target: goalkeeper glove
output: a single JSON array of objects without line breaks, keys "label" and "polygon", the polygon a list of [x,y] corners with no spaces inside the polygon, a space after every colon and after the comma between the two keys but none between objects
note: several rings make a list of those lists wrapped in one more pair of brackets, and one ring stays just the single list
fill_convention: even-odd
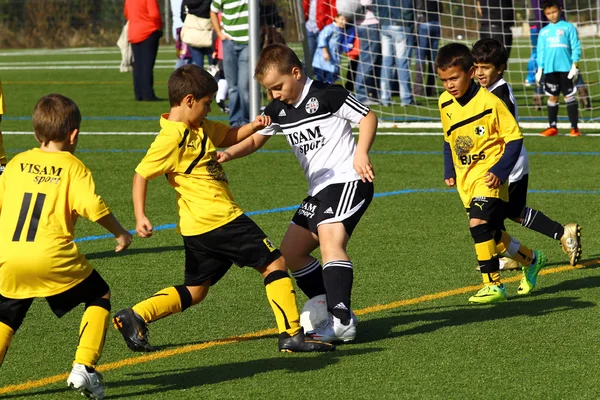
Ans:
[{"label": "goalkeeper glove", "polygon": [[535,80],[538,85],[541,81],[543,73],[543,69],[542,68],[538,68],[535,75]]},{"label": "goalkeeper glove", "polygon": [[568,74],[567,78],[571,80],[573,80],[577,78],[579,73],[579,71],[577,63],[573,63],[571,68]]}]

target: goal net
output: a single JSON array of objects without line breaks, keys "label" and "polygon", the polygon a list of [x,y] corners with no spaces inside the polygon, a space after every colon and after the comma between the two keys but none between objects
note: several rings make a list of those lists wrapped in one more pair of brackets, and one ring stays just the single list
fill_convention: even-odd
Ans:
[{"label": "goal net", "polygon": [[[519,108],[520,124],[524,130],[537,131],[547,127],[547,98],[533,80],[536,64],[534,48],[539,30],[548,23],[540,7],[544,0],[375,0],[365,7],[358,0],[304,0],[302,8],[299,4],[300,0],[288,0],[284,5],[279,3],[279,11],[286,21],[285,36],[289,44],[302,54],[309,67],[322,64],[313,62],[315,58],[323,59],[323,55],[314,55],[324,50],[316,45],[319,35],[338,13],[348,16],[348,22],[337,40],[343,44],[338,63],[339,71],[333,75],[336,82],[344,85],[368,102],[380,118],[380,127],[440,128],[437,99],[443,89],[433,69],[433,59],[438,48],[450,42],[461,42],[469,46],[482,37],[501,36],[510,52],[508,68],[504,76],[513,89]],[[600,130],[595,117],[600,106],[599,76],[600,22],[600,0],[564,0],[564,18],[577,26],[582,49],[580,65],[581,79],[577,82],[582,128]],[[568,127],[566,112],[559,112],[559,127]],[[404,34],[407,41],[401,41]]]}]

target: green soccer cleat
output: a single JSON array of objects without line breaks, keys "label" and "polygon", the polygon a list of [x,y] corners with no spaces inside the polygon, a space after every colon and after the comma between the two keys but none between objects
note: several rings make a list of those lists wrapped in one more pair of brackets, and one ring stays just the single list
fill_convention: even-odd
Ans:
[{"label": "green soccer cleat", "polygon": [[485,304],[506,301],[507,297],[506,291],[504,285],[500,284],[501,285],[486,285],[481,289],[474,295],[470,297],[468,301],[472,303]]},{"label": "green soccer cleat", "polygon": [[523,275],[519,286],[517,290],[517,295],[527,295],[532,291],[536,284],[538,272],[546,265],[547,259],[546,255],[542,252],[534,249],[535,258],[536,260],[534,264],[527,266],[522,266]]}]

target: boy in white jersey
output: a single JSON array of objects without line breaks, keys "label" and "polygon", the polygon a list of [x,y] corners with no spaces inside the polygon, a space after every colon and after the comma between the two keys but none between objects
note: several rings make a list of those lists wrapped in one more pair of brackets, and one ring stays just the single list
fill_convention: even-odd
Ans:
[{"label": "boy in white jersey", "polygon": [[[378,117],[343,87],[311,80],[302,72],[302,65],[296,54],[286,45],[275,44],[265,47],[261,53],[255,71],[255,78],[271,93],[274,100],[265,108],[264,115],[271,117],[271,125],[221,154],[219,161],[223,162],[247,155],[259,149],[273,135],[279,132],[284,134],[304,170],[309,186],[309,192],[294,216],[282,242],[281,250],[298,285],[309,298],[325,293],[330,314],[328,323],[309,334],[314,338],[328,342],[339,341],[349,342],[355,338],[357,321],[351,312],[351,293],[353,277],[353,265],[346,251],[346,247],[351,234],[372,200],[374,172],[368,153],[375,138]],[[320,246],[323,259],[323,268],[310,253]],[[359,136],[357,145],[352,135],[351,122],[359,124]]]},{"label": "boy in white jersey", "polygon": [[[563,225],[549,218],[540,211],[530,208],[526,206],[529,170],[529,162],[527,153],[523,145],[516,164],[509,176],[509,200],[506,212],[506,217],[528,228],[543,234],[555,240],[560,241],[563,251],[569,255],[569,261],[571,265],[576,265],[581,257],[581,227],[574,223]],[[508,54],[504,46],[496,39],[488,38],[480,40],[473,45],[472,52],[474,64],[476,70],[475,74],[481,86],[497,96],[504,102],[513,116],[518,120],[518,112],[515,99],[512,90],[503,77],[503,73],[506,69],[508,58]],[[501,269],[515,269],[519,267],[518,262],[505,257],[500,260]]]},{"label": "boy in white jersey", "polygon": [[268,117],[259,116],[252,123],[239,127],[232,127],[206,119],[218,88],[217,83],[209,72],[193,64],[183,66],[174,71],[168,81],[170,112],[161,116],[161,130],[143,159],[137,167],[133,182],[133,197],[137,235],[145,239],[152,236],[153,227],[145,212],[146,196],[148,181],[157,177],[166,176],[170,185],[177,191],[177,206],[180,218],[176,229],[183,237],[185,256],[185,272],[183,284],[168,287],[131,307],[118,311],[113,319],[114,326],[121,332],[128,347],[135,351],[154,351],[148,340],[147,324],[184,310],[204,300],[211,286],[217,283],[233,265],[252,267],[262,275],[268,300],[276,319],[279,332],[279,350],[283,352],[301,352],[330,351],[335,348],[330,344],[306,338],[301,328],[295,294],[283,257],[256,223],[246,216],[231,194],[225,172],[217,160],[216,146],[232,146],[269,123]]},{"label": "boy in white jersey", "polygon": [[41,98],[36,105],[33,114],[34,135],[41,147],[17,154],[8,164],[0,179],[0,291],[0,360],[1,364],[15,332],[19,329],[35,297],[45,298],[53,312],[60,318],[81,303],[85,303],[85,310],[80,324],[79,339],[72,370],[67,381],[70,387],[91,398],[102,399],[104,395],[100,374],[94,371],[102,350],[110,313],[110,293],[108,285],[78,250],[73,240],[75,222],[80,215],[98,223],[114,235],[117,242],[116,252],[126,249],[132,241],[131,235],[119,223],[103,200],[95,192],[95,185],[90,171],[73,154],[77,146],[81,116],[79,109],[71,99],[58,94],[51,94]]}]

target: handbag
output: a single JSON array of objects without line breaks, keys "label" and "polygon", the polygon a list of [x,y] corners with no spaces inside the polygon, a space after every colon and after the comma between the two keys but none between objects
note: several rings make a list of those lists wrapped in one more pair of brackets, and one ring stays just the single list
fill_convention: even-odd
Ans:
[{"label": "handbag", "polygon": [[193,47],[200,48],[212,47],[213,43],[213,29],[211,20],[208,18],[201,18],[191,14],[187,14],[181,32],[181,40],[186,44]]}]

